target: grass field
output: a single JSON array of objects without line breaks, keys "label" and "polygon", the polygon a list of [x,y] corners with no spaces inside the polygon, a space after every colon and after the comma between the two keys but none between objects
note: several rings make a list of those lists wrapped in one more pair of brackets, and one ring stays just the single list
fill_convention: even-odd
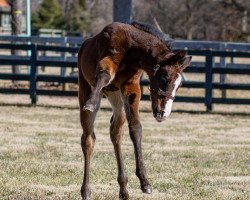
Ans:
[{"label": "grass field", "polygon": [[[173,112],[170,118],[162,123],[157,123],[150,112],[141,112],[141,117],[143,128],[143,152],[150,181],[153,187],[153,195],[141,194],[139,182],[135,174],[135,164],[132,144],[129,138],[127,128],[123,144],[126,167],[129,179],[129,190],[131,199],[152,199],[156,200],[163,199],[226,199],[250,199],[250,122],[249,107],[245,106],[241,109],[249,112],[204,113],[201,108],[199,112]],[[83,160],[80,145],[80,139],[81,131],[76,98],[61,99],[55,98],[50,99],[51,105],[44,105],[41,98],[37,107],[28,106],[22,98],[1,95],[0,101],[0,199],[33,199],[80,199],[80,189],[83,173]],[[117,168],[112,146],[109,136],[109,118],[112,112],[107,109],[101,109],[98,114],[96,122],[96,132],[97,140],[92,165],[91,182],[93,199],[118,199]],[[19,104],[12,103],[19,98]],[[180,103],[173,109],[178,110]],[[148,103],[144,103],[144,107],[149,107]],[[103,102],[105,108],[107,102]]]}]

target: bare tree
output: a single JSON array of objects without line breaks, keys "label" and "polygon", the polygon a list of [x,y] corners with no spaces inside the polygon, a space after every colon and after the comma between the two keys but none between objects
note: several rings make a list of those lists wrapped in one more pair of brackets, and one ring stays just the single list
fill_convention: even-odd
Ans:
[{"label": "bare tree", "polygon": [[[163,31],[175,38],[185,39],[208,40],[241,41],[245,41],[250,40],[250,20],[249,16],[250,10],[250,0],[156,0],[85,0],[58,0],[63,9],[65,20],[69,20],[72,15],[70,9],[72,6],[79,2],[87,9],[81,10],[85,15],[89,22],[86,26],[86,33],[94,34],[100,31],[106,25],[112,22],[114,17],[114,21],[129,21],[131,12],[133,13],[133,19],[154,25],[154,19],[156,19]],[[35,3],[43,0],[34,0]]]},{"label": "bare tree", "polygon": [[103,29],[103,27],[113,22],[112,15],[113,1],[109,0],[93,0],[92,4],[89,4],[89,8],[90,22],[91,22],[87,31],[91,33],[91,34],[95,34],[99,32]]},{"label": "bare tree", "polygon": [[133,11],[134,19],[152,24],[155,17],[165,33],[167,33],[173,36],[173,38],[191,39],[206,40],[242,41],[247,41],[250,36],[249,24],[250,2],[249,0],[215,0],[211,1],[205,0],[157,0],[159,1],[151,0],[134,0]]},{"label": "bare tree", "polygon": [[[10,0],[8,1],[11,7],[11,19],[12,35],[18,36],[19,35],[22,33],[21,25],[22,21],[22,11],[21,6],[22,8],[22,2],[19,0]],[[12,72],[16,74],[20,73],[21,72],[20,67],[21,66],[12,66]],[[19,55],[20,52],[17,50],[12,50],[11,54],[12,53],[14,55]]]}]

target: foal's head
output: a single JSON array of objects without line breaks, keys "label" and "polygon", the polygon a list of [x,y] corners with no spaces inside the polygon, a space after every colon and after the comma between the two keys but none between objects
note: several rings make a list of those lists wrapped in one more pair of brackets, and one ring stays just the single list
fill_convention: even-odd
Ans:
[{"label": "foal's head", "polygon": [[158,122],[160,122],[170,115],[173,103],[177,89],[179,88],[182,82],[182,78],[181,74],[184,69],[190,65],[191,60],[191,56],[187,56],[185,51],[180,51],[176,53],[169,53],[165,56],[164,60],[159,63],[157,63],[153,69],[153,73],[149,76],[150,82],[150,94],[152,102],[152,108],[154,116]]}]

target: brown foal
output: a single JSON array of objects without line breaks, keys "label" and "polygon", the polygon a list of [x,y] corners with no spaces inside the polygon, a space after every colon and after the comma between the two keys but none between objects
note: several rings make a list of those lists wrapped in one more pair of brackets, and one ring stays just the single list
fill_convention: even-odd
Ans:
[{"label": "brown foal", "polygon": [[145,165],[143,160],[141,146],[142,132],[142,128],[139,117],[139,104],[141,96],[140,86],[139,84],[142,71],[146,72],[150,81],[150,93],[152,104],[152,108],[154,116],[158,122],[163,121],[170,114],[173,101],[177,90],[181,83],[181,73],[183,69],[190,65],[191,57],[186,55],[186,51],[180,51],[176,53],[172,52],[170,45],[165,42],[164,34],[150,26],[136,22],[129,24],[113,23],[105,27],[100,33],[84,42],[81,47],[78,54],[79,80],[79,93],[80,115],[81,124],[83,131],[81,139],[81,145],[85,160],[84,167],[84,177],[81,192],[82,198],[85,200],[90,199],[91,192],[89,184],[90,163],[95,143],[94,123],[103,93],[107,97],[111,104],[113,112],[110,122],[110,135],[114,148],[117,161],[118,171],[118,182],[120,186],[119,198],[124,199],[129,199],[127,188],[128,179],[125,171],[121,146],[123,134],[123,126],[126,118],[128,122],[130,138],[133,142],[136,162],[136,174],[140,181],[142,192],[150,194],[152,190],[148,180]]}]

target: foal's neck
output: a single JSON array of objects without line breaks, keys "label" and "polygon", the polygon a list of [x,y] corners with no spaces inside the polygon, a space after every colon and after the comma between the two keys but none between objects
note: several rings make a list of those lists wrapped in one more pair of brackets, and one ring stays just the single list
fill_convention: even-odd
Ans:
[{"label": "foal's neck", "polygon": [[130,35],[132,36],[132,40],[131,47],[134,48],[142,50],[143,52],[152,56],[153,57],[157,57],[159,58],[169,51],[169,50],[166,44],[162,41],[156,37],[148,33],[146,33],[142,31],[139,32],[141,32],[140,35]]},{"label": "foal's neck", "polygon": [[134,59],[139,59],[142,65],[138,66],[149,74],[152,73],[152,69],[156,64],[161,62],[164,59],[165,55],[171,51],[169,47],[162,41],[151,34],[140,31],[140,33],[139,34],[131,35],[132,39],[131,48],[134,49],[135,54],[133,54],[138,56]]}]

